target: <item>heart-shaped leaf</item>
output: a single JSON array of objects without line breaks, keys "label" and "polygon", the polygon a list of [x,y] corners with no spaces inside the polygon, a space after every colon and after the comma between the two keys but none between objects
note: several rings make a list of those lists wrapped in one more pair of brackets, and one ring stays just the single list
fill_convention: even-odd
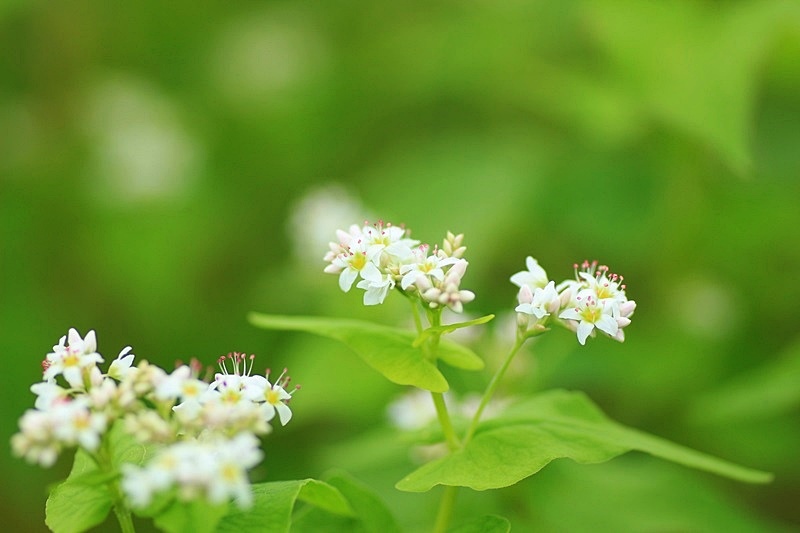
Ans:
[{"label": "heart-shaped leaf", "polygon": [[353,516],[353,509],[338,489],[324,482],[310,479],[255,484],[252,488],[254,498],[252,508],[245,510],[235,509],[221,520],[217,529],[220,533],[289,533],[292,521],[292,513],[296,502],[300,500],[339,516]]},{"label": "heart-shaped leaf", "polygon": [[510,408],[503,416],[481,424],[473,439],[463,448],[449,455],[424,465],[397,483],[397,489],[422,493],[439,484],[470,487],[476,490],[494,489],[509,486],[536,473],[554,459],[570,458],[580,463],[600,463],[632,450],[642,451],[664,459],[745,482],[762,483],[772,480],[771,474],[739,466],[634,429],[628,428],[609,419],[582,393],[557,390],[540,394]]}]

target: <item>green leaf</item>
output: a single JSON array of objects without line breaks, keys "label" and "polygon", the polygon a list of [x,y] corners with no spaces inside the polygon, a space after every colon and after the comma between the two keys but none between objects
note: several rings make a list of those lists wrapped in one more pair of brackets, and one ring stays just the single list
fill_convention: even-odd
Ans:
[{"label": "green leaf", "polygon": [[399,533],[400,529],[391,513],[373,491],[343,471],[337,471],[324,476],[325,481],[340,491],[350,504],[355,513],[354,517],[336,516],[317,508],[311,509],[295,518],[292,525],[292,532],[296,533],[324,531],[331,533],[337,532],[348,533]]},{"label": "green leaf", "polygon": [[424,492],[439,484],[470,487],[476,490],[494,489],[509,486],[536,473],[554,459],[570,458],[579,463],[600,463],[632,450],[642,451],[667,460],[741,481],[755,483],[764,483],[773,479],[771,474],[739,466],[621,425],[609,419],[582,393],[556,390],[540,394],[510,408],[503,416],[481,424],[473,439],[463,448],[451,454],[422,466],[397,483],[397,489],[414,492]]},{"label": "green leaf", "polygon": [[664,3],[660,2],[632,2],[628,0],[587,5],[587,20],[591,21],[593,36],[605,54],[620,88],[630,95],[632,107],[687,133],[714,150],[735,172],[745,173],[752,164],[750,141],[758,77],[764,55],[774,38],[775,29],[788,17],[797,15],[797,7],[789,2],[750,2],[716,6],[695,2]]},{"label": "green leaf", "polygon": [[337,472],[326,477],[326,481],[340,491],[348,501],[365,530],[370,533],[399,533],[400,529],[391,513],[380,498],[368,487],[345,472]]},{"label": "green leaf", "polygon": [[511,529],[511,525],[509,521],[502,517],[494,515],[487,515],[480,518],[451,529],[449,533],[508,533]]},{"label": "green leaf", "polygon": [[[357,320],[313,317],[268,315],[251,312],[249,319],[252,324],[267,329],[302,331],[338,340],[348,346],[368,364],[394,383],[414,386],[435,392],[446,392],[449,388],[448,383],[435,364],[426,358],[420,349],[413,347],[414,336],[413,332]],[[465,369],[479,369],[483,367],[483,361],[468,349],[457,344],[443,339],[439,346],[439,357],[448,364]]]},{"label": "green leaf", "polygon": [[103,522],[111,509],[112,501],[107,485],[102,481],[107,480],[107,475],[100,471],[93,459],[85,452],[79,449],[76,453],[71,471],[66,480],[55,487],[51,492],[46,503],[46,525],[56,533],[67,533],[84,531]]},{"label": "green leaf", "polygon": [[46,504],[46,524],[55,532],[84,531],[104,521],[113,504],[108,484],[118,476],[118,469],[122,463],[143,464],[150,453],[150,449],[125,432],[122,423],[118,421],[113,425],[104,439],[111,455],[111,464],[115,471],[107,472],[100,469],[97,464],[88,453],[80,449],[76,451],[72,469],[66,480],[58,485],[51,491]]},{"label": "green leaf", "polygon": [[176,500],[163,512],[154,517],[154,521],[157,526],[168,533],[179,533],[191,531],[193,533],[211,533],[215,531],[220,521],[227,513],[229,504],[212,504],[201,499],[195,499],[187,502]]},{"label": "green leaf", "polygon": [[732,421],[761,419],[790,414],[800,408],[800,389],[797,378],[800,374],[800,341],[796,341],[776,359],[758,368],[736,377],[718,388],[708,392],[699,398],[689,416],[694,423],[728,423]]},{"label": "green leaf", "polygon": [[412,344],[416,347],[420,346],[424,341],[434,333],[445,334],[466,327],[488,323],[496,316],[493,313],[479,318],[468,321],[456,323],[430,327],[422,331]]},{"label": "green leaf", "polygon": [[353,512],[347,501],[336,488],[323,482],[311,479],[256,484],[252,488],[254,496],[253,506],[248,510],[233,509],[220,524],[217,531],[239,533],[288,533],[292,522],[292,512],[298,499],[337,515],[352,516]]}]

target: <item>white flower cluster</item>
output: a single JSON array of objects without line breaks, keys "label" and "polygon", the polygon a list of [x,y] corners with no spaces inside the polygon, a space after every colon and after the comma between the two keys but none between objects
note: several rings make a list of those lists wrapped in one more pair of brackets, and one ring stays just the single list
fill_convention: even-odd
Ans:
[{"label": "white flower cluster", "polygon": [[330,249],[323,259],[331,264],[324,269],[325,273],[339,274],[339,287],[348,293],[356,279],[361,278],[355,286],[365,290],[364,305],[382,304],[390,290],[397,287],[406,295],[416,295],[430,308],[446,307],[461,313],[464,304],[473,300],[475,296],[471,291],[461,289],[460,284],[469,263],[462,257],[466,249],[463,245],[463,235],[448,233],[441,248],[431,246],[409,238],[407,229],[380,222],[374,225],[352,225],[348,231],[337,230],[338,242],[330,242]]},{"label": "white flower cluster", "polygon": [[19,421],[20,431],[12,437],[12,448],[17,455],[46,467],[53,464],[62,450],[78,446],[91,454],[97,453],[113,423],[117,422],[138,442],[156,447],[156,457],[142,468],[129,463],[123,467],[122,488],[133,504],[139,506],[147,505],[156,492],[175,487],[182,498],[203,496],[216,503],[234,497],[241,506],[249,505],[251,499],[246,470],[256,466],[262,457],[257,436],[271,431],[269,422],[277,415],[284,426],[293,416],[288,405],[292,392],[286,390],[289,381],[284,372],[272,383],[268,375],[251,375],[254,357],[232,352],[218,360],[220,371],[211,383],[198,379],[201,364],[180,365],[170,374],[144,360],[134,367],[130,346],[125,348],[103,374],[98,365],[104,360],[97,350],[95,333],[91,330],[84,338],[73,328],[42,362],[44,381],[30,387],[37,396],[34,409],[28,410]]},{"label": "white flower cluster", "polygon": [[598,330],[620,342],[624,341],[624,328],[631,323],[630,318],[636,307],[635,301],[627,299],[622,276],[610,273],[607,266],[599,265],[596,261],[573,265],[576,279],[568,279],[557,285],[549,279],[543,268],[531,256],[526,261],[527,270],[515,273],[510,281],[519,287],[517,312],[520,331],[526,333],[535,330],[542,331],[553,317],[557,317],[560,323],[577,333],[578,340],[583,345],[589,335]]}]

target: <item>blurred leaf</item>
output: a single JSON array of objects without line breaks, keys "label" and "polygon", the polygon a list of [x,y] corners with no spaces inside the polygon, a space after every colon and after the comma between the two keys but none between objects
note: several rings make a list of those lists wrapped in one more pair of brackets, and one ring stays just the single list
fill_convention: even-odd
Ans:
[{"label": "blurred leaf", "polygon": [[517,497],[535,503],[535,517],[530,529],[536,531],[693,532],[759,533],[792,531],[797,528],[783,527],[767,516],[762,516],[711,479],[700,479],[693,472],[665,462],[648,460],[644,457],[630,455],[602,464],[586,466],[566,461],[553,463],[533,480],[519,485]]},{"label": "blurred leaf", "polygon": [[[46,524],[56,532],[83,531],[103,522],[111,509],[112,503],[108,483],[115,479],[116,473],[102,471],[86,451],[78,449],[75,454],[73,466],[67,479],[52,490],[46,504]],[[147,447],[138,442],[124,431],[121,422],[117,422],[111,428],[106,436],[111,454],[111,461],[116,470],[123,463],[143,464],[149,452]]]},{"label": "blurred leaf", "polygon": [[655,117],[683,130],[712,147],[729,166],[739,173],[746,172],[751,164],[750,132],[759,63],[777,25],[789,14],[797,15],[797,7],[785,2],[765,1],[711,6],[693,2],[674,2],[670,3],[619,1],[599,4],[587,3],[587,20],[591,23],[600,44],[617,70],[616,77],[634,100],[634,105],[642,106]]},{"label": "blurred leaf", "polygon": [[255,484],[252,488],[254,495],[253,507],[247,510],[235,509],[220,523],[218,531],[242,533],[250,532],[269,533],[288,533],[291,525],[291,515],[297,500],[301,500],[335,514],[343,516],[352,516],[353,512],[347,501],[337,489],[327,483],[311,479]]},{"label": "blurred leaf", "polygon": [[104,476],[95,463],[85,451],[79,449],[75,454],[73,466],[69,475],[65,481],[57,485],[51,492],[46,503],[46,525],[56,533],[67,533],[84,531],[103,522],[108,514],[112,507],[112,500],[107,485],[103,483],[98,483]]},{"label": "blurred leaf", "polygon": [[[415,336],[413,332],[357,320],[320,318],[322,317],[282,316],[251,313],[249,317],[250,322],[259,327],[270,329],[302,331],[338,340],[349,346],[354,351],[368,364],[381,373],[392,382],[404,385],[411,385],[435,392],[446,392],[449,387],[446,380],[434,363],[430,362],[419,349],[412,347]],[[468,349],[455,343],[442,339],[439,348],[439,355],[442,360],[456,367],[475,369],[480,359]]]},{"label": "blurred leaf", "polygon": [[334,516],[317,508],[311,509],[294,520],[292,526],[292,532],[315,531],[339,532],[380,533],[399,533],[400,530],[394,518],[385,505],[372,490],[344,472],[337,472],[324,476],[326,482],[341,492],[347,500],[355,513],[355,517]]},{"label": "blurred leaf", "polygon": [[502,517],[493,515],[488,515],[451,529],[449,533],[508,533],[511,529],[511,525],[508,520]]},{"label": "blurred leaf", "polygon": [[155,524],[161,529],[169,533],[180,533],[190,531],[194,533],[211,533],[217,530],[217,526],[226,514],[230,504],[212,504],[202,499],[195,499],[187,502],[183,502],[176,500],[163,512],[157,515],[154,519]]},{"label": "blurred leaf", "polygon": [[800,408],[800,385],[798,379],[800,375],[800,342],[795,342],[782,356],[762,367],[741,375],[700,397],[689,414],[689,418],[697,423],[720,422],[758,418],[765,418],[787,414]]},{"label": "blurred leaf", "polygon": [[472,440],[463,449],[424,465],[396,484],[398,489],[415,492],[427,491],[437,484],[465,486],[478,490],[506,487],[534,474],[553,460],[559,458],[570,458],[580,463],[595,463],[604,462],[632,450],[643,451],[664,459],[745,482],[764,483],[772,480],[772,475],[743,467],[715,458],[611,421],[582,393],[555,390],[540,394],[512,407],[502,416],[483,423]]}]

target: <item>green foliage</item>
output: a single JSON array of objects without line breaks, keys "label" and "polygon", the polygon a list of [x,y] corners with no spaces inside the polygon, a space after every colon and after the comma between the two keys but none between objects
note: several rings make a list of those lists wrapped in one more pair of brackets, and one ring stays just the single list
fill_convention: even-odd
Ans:
[{"label": "green foliage", "polygon": [[335,515],[348,517],[353,515],[353,511],[349,503],[337,488],[321,481],[311,479],[299,480],[255,484],[252,488],[254,496],[253,507],[247,510],[235,509],[220,522],[218,530],[221,533],[288,533],[292,523],[292,513],[298,499]]},{"label": "green foliage", "polygon": [[354,516],[335,515],[325,511],[321,507],[309,508],[295,518],[292,524],[292,533],[325,531],[332,533],[336,532],[349,533],[399,533],[400,529],[391,513],[384,504],[372,490],[348,474],[338,471],[323,477],[326,482],[339,490],[349,503],[354,512]]},{"label": "green foliage", "polygon": [[733,420],[761,419],[796,412],[800,406],[800,387],[797,380],[800,375],[800,342],[796,341],[774,360],[758,368],[736,377],[701,396],[694,405],[690,415],[693,421],[723,423]]},{"label": "green foliage", "polygon": [[52,490],[46,502],[46,523],[54,532],[61,533],[84,531],[103,522],[113,506],[113,493],[117,476],[116,472],[123,463],[143,464],[150,453],[147,447],[141,444],[124,432],[121,422],[116,422],[108,433],[98,454],[109,451],[110,470],[100,468],[97,461],[86,452],[80,449],[76,451],[69,476]]},{"label": "green foliage", "polygon": [[771,474],[738,466],[611,421],[582,393],[555,390],[540,394],[518,404],[499,417],[482,424],[472,440],[462,449],[422,466],[397,483],[397,489],[422,493],[439,484],[469,487],[476,490],[482,490],[506,487],[534,474],[553,460],[559,458],[570,458],[579,463],[600,463],[632,450],[642,451],[664,459],[745,482],[762,483],[772,480]]},{"label": "green foliage", "polygon": [[508,520],[502,517],[493,515],[487,515],[456,527],[449,530],[452,533],[509,533],[511,529],[511,525]]},{"label": "green foliage", "polygon": [[[356,320],[313,317],[296,317],[250,313],[249,321],[260,328],[301,331],[335,339],[346,344],[368,364],[394,383],[414,386],[434,392],[446,392],[449,388],[447,381],[433,362],[426,358],[421,349],[414,347],[415,335],[409,331]],[[480,370],[483,366],[482,360],[470,350],[458,344],[442,339],[438,349],[439,358],[452,366],[470,370]]]},{"label": "green foliage", "polygon": [[51,492],[46,503],[46,525],[56,533],[75,533],[84,531],[103,522],[111,509],[113,503],[112,498],[107,486],[103,481],[108,481],[107,475],[100,471],[93,459],[85,452],[79,450],[75,455],[72,469],[67,479],[55,487]]},{"label": "green foliage", "polygon": [[162,530],[168,533],[180,533],[190,531],[194,533],[211,533],[217,530],[217,526],[226,514],[230,506],[228,503],[214,505],[201,498],[197,498],[187,502],[176,500],[159,514],[154,517],[155,524]]}]

